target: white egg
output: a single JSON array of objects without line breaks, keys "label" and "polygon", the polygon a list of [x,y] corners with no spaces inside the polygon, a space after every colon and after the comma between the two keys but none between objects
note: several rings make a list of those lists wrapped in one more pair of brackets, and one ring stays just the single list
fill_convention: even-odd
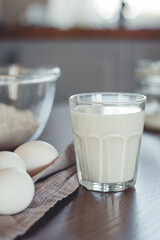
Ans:
[{"label": "white egg", "polygon": [[12,152],[6,151],[1,151],[0,154],[0,169],[7,168],[12,168],[10,167],[17,168],[18,168],[26,171],[26,167],[24,162],[22,158],[16,154]]},{"label": "white egg", "polygon": [[26,208],[28,207],[32,200],[34,195],[34,184],[32,179],[28,173],[20,169],[14,168],[5,168],[0,170],[0,214],[7,214],[9,215],[18,213],[22,211]]},{"label": "white egg", "polygon": [[56,149],[51,145],[50,144],[43,141],[34,141],[32,142],[28,142],[23,144],[17,148],[14,152],[20,156],[24,161],[27,169],[27,172],[32,176],[36,175],[38,173],[48,166],[58,157],[58,153]]}]

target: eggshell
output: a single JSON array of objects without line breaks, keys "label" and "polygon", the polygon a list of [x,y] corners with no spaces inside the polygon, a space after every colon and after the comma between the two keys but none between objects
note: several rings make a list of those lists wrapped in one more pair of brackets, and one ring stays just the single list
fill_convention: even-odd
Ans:
[{"label": "eggshell", "polygon": [[6,151],[1,151],[0,154],[0,169],[7,168],[12,168],[10,167],[17,168],[18,168],[26,171],[26,167],[24,162],[22,158],[16,154],[12,152]]},{"label": "eggshell", "polygon": [[48,166],[58,157],[58,153],[56,149],[51,145],[50,144],[43,141],[31,141],[33,142],[28,142],[23,144],[17,148],[14,152],[20,156],[24,161],[27,169],[27,172],[32,176],[36,175],[38,173]]},{"label": "eggshell", "polygon": [[22,170],[15,168],[5,168],[0,170],[0,214],[5,214],[9,215],[18,213],[22,211],[26,208],[28,207],[32,200],[34,195],[34,184],[31,177],[30,177],[28,173]]}]

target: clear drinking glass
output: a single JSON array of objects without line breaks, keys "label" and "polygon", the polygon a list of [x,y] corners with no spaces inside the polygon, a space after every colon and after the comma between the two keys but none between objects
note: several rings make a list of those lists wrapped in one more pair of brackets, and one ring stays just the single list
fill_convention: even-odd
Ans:
[{"label": "clear drinking glass", "polygon": [[77,167],[78,177],[80,184],[91,190],[107,192],[112,191],[121,191],[127,188],[135,185],[137,172],[138,160],[141,138],[143,132],[144,122],[144,114],[146,98],[144,95],[129,93],[86,93],[74,95],[69,98],[73,133],[74,137],[74,143]]}]

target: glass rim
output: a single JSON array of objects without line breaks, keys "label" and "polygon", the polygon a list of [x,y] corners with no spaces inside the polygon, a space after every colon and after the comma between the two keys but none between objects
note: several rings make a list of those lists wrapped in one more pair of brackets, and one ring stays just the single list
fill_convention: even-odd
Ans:
[{"label": "glass rim", "polygon": [[[8,85],[13,83],[20,84],[29,84],[36,83],[51,82],[55,82],[60,75],[61,75],[61,71],[59,67],[55,66],[34,66],[30,67],[26,66],[25,67],[20,65],[14,64],[12,65],[4,66],[0,67],[0,85]],[[12,67],[12,71],[11,69]]]},{"label": "glass rim", "polygon": [[[93,92],[89,93],[89,92],[87,93],[83,93],[75,94],[69,97],[69,101],[72,102],[82,104],[89,104],[106,105],[123,105],[136,104],[146,102],[147,98],[145,95],[137,93],[133,93],[117,92]],[[134,101],[133,98],[131,101],[131,99],[127,101],[86,101],[88,100],[77,99],[77,97],[88,96],[97,95],[100,94],[101,94],[101,96],[105,95],[106,96],[118,96],[135,97]],[[138,97],[138,99],[135,98]]]}]

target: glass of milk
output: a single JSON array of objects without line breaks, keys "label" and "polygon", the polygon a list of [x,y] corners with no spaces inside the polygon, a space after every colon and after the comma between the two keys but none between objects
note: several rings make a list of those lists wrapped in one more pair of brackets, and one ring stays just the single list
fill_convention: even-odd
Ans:
[{"label": "glass of milk", "polygon": [[138,160],[141,138],[143,132],[144,122],[144,115],[146,96],[134,93],[109,93],[87,93],[74,95],[69,98],[73,133],[74,137],[74,143],[78,176],[80,184],[90,190],[106,192],[113,191],[122,191],[135,185],[137,172]]}]

